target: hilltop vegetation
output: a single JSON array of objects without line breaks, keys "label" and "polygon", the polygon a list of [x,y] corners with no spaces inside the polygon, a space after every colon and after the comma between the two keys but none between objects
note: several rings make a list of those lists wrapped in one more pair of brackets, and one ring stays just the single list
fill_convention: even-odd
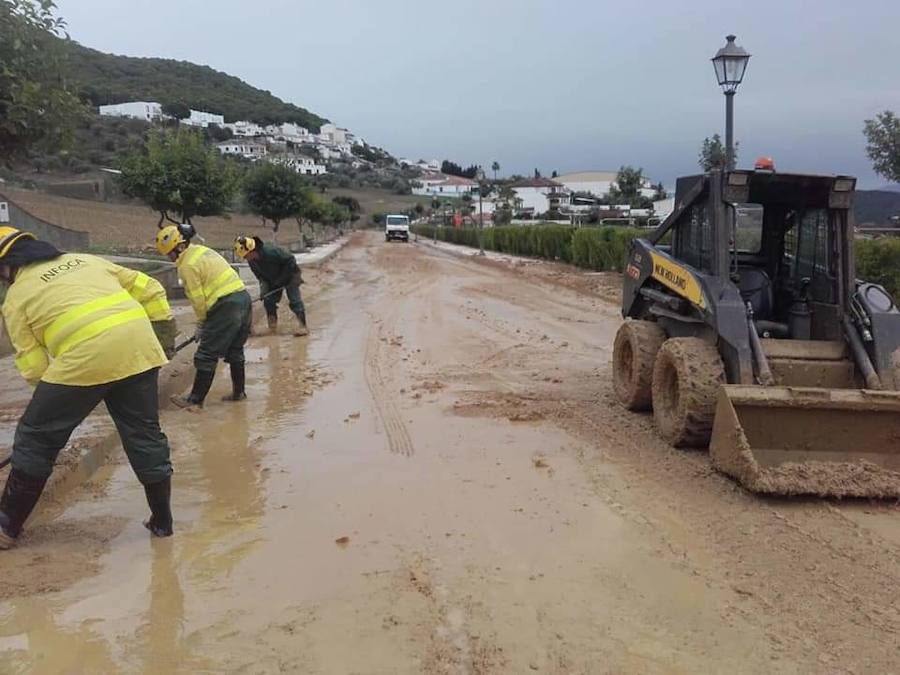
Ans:
[{"label": "hilltop vegetation", "polygon": [[85,47],[73,41],[62,41],[67,72],[76,90],[94,106],[138,100],[157,101],[167,106],[180,105],[222,114],[228,122],[248,120],[261,124],[293,122],[316,132],[327,120],[305,109],[283,101],[269,92],[255,88],[240,79],[209,67],[172,59],[130,57],[109,54]]},{"label": "hilltop vegetation", "polygon": [[893,216],[900,216],[900,193],[883,190],[858,190],[855,196],[854,210],[857,224],[889,225]]}]

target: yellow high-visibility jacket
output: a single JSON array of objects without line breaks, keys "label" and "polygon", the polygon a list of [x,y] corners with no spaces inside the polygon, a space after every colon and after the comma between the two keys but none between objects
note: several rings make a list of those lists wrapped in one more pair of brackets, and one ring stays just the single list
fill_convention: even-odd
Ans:
[{"label": "yellow high-visibility jacket", "polygon": [[16,351],[16,366],[28,383],[35,384],[40,380],[50,383],[78,386],[88,386],[116,381],[165,364],[167,360],[149,321],[170,319],[172,315],[163,286],[146,274],[119,266],[96,256],[77,253],[66,253],[56,258],[22,266],[8,290],[2,309],[9,336]]},{"label": "yellow high-visibility jacket", "polygon": [[225,296],[246,289],[244,284],[237,273],[225,259],[215,251],[202,245],[190,244],[178,257],[176,264],[180,277],[184,285],[186,295],[193,307],[198,322],[203,322],[217,300]]}]

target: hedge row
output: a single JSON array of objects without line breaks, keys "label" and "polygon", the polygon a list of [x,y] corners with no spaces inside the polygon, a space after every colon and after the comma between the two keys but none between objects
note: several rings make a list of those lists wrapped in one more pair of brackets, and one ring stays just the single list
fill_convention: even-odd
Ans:
[{"label": "hedge row", "polygon": [[[646,232],[639,229],[613,226],[578,228],[555,225],[485,227],[484,234],[484,246],[488,250],[565,262],[596,271],[622,271],[629,241]],[[882,285],[900,302],[900,238],[888,238],[856,241],[857,276],[861,279]],[[440,240],[478,248],[478,229],[440,227],[437,234]],[[422,225],[412,228],[421,236],[433,238],[434,226]]]},{"label": "hedge row", "polygon": [[[556,225],[535,225],[531,226],[504,226],[484,228],[484,248],[494,251],[563,262],[598,271],[622,271],[625,256],[629,242],[642,231],[636,229],[620,227],[579,228]],[[436,232],[439,240],[478,248],[479,229],[475,228],[455,228],[439,227]],[[421,236],[433,239],[435,226],[422,225],[412,228]]]},{"label": "hedge row", "polygon": [[855,244],[856,252],[857,277],[864,280],[883,285],[896,301],[900,301],[900,238],[892,237],[877,239],[857,240]]}]

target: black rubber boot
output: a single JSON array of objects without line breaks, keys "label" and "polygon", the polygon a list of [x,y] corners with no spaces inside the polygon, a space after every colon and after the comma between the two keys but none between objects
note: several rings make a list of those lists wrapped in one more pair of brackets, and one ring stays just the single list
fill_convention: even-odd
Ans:
[{"label": "black rubber boot", "polygon": [[297,312],[298,328],[295,330],[294,335],[300,337],[308,335],[309,333],[306,322],[306,318],[305,311],[302,311],[298,313]]},{"label": "black rubber boot", "polygon": [[231,394],[222,397],[222,401],[240,401],[246,399],[245,386],[245,364],[243,363],[234,363],[230,364],[230,371],[233,389]]},{"label": "black rubber boot", "polygon": [[215,376],[215,371],[198,370],[195,374],[195,378],[191,392],[186,396],[175,396],[171,398],[172,402],[179,407],[184,408],[195,406],[202,407],[204,401],[210,389]]},{"label": "black rubber boot", "polygon": [[156,537],[167,537],[173,535],[173,520],[170,507],[171,491],[171,476],[159,482],[144,486],[147,501],[151,511],[151,516],[149,520],[144,522],[144,526]]},{"label": "black rubber boot", "polygon": [[0,500],[0,550],[11,548],[18,537],[26,520],[34,508],[47,482],[46,478],[38,479],[14,468],[10,471],[4,491]]}]

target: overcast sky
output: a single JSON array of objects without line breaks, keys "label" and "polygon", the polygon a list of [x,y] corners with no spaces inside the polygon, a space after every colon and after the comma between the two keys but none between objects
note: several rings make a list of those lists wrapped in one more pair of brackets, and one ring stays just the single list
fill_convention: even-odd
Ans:
[{"label": "overcast sky", "polygon": [[900,25],[900,0],[757,0],[753,2],[558,0],[316,0],[58,0],[59,13],[68,20],[71,37],[88,46],[120,54],[185,59],[224,71],[350,128],[398,157],[452,159],[463,164],[500,162],[503,174],[617,168],[624,163],[642,166],[650,177],[672,185],[675,176],[696,171],[697,148],[704,137],[724,130],[724,103],[709,60],[731,31],[753,56],[736,100],[736,130],[741,164],[747,165],[760,155],[773,155],[779,169],[856,174],[866,188],[887,183],[873,173],[864,152],[863,121],[888,108],[900,113],[900,61],[897,30]]}]

